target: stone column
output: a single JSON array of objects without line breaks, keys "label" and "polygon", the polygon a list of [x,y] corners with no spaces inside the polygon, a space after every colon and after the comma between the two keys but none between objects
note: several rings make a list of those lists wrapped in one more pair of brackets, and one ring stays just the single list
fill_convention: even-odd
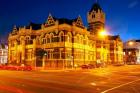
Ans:
[{"label": "stone column", "polygon": [[19,61],[18,59],[19,59],[17,46],[17,41],[14,42],[15,46],[15,56],[16,62],[18,65]]},{"label": "stone column", "polygon": [[59,53],[60,54],[59,59],[61,59],[61,53],[62,53],[60,48]]},{"label": "stone column", "polygon": [[20,41],[22,42],[21,46],[22,44],[22,48],[20,49],[22,49],[21,52],[21,63],[25,64],[25,41],[24,40]]},{"label": "stone column", "polygon": [[33,39],[33,53],[32,64],[30,64],[36,68],[36,61],[37,63],[36,58],[36,39]]},{"label": "stone column", "polygon": [[11,43],[9,41],[8,48],[8,64],[11,63],[11,58],[12,60],[11,55],[12,57],[11,52]]}]

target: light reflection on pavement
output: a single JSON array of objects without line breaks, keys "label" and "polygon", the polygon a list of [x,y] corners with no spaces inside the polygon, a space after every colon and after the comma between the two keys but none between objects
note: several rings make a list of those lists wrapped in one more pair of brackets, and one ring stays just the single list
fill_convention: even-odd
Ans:
[{"label": "light reflection on pavement", "polygon": [[[87,70],[70,71],[52,72],[47,71],[45,72],[33,72],[13,71],[8,71],[0,70],[0,93],[102,93],[100,92],[107,93],[139,93],[140,91],[139,89],[140,85],[137,80],[140,79],[140,75],[139,70],[140,72],[140,66],[136,65],[137,66],[128,66],[103,68],[92,70],[87,71]],[[134,86],[131,86],[131,84],[128,84],[132,82]],[[136,81],[137,82],[134,82],[132,81]],[[128,89],[129,91],[125,90]]]}]

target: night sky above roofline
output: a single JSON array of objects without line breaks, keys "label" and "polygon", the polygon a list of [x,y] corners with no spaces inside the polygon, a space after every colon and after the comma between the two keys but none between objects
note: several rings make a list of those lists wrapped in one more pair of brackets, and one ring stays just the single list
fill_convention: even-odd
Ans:
[{"label": "night sky above roofline", "polygon": [[[21,26],[27,26],[30,22],[37,23],[43,23],[46,19],[47,21],[48,14],[51,13],[53,17],[54,16],[60,18],[65,18],[63,17],[70,19],[77,18],[79,14],[80,15],[81,15],[84,25],[88,26],[87,24],[86,15],[87,17],[87,12],[89,12],[96,0],[49,0],[1,0],[0,3],[0,10],[1,8],[0,17],[0,38],[2,38],[9,35],[7,34],[12,30],[14,25]],[[140,8],[140,1],[138,0],[108,0],[106,1],[102,0],[98,0],[100,6],[106,14],[106,29],[110,32],[108,33],[116,35],[120,34],[120,36],[124,42],[125,41],[131,39],[140,39],[139,26],[140,28],[140,17],[139,19],[140,13],[138,12]],[[84,7],[83,5],[84,3]]]}]

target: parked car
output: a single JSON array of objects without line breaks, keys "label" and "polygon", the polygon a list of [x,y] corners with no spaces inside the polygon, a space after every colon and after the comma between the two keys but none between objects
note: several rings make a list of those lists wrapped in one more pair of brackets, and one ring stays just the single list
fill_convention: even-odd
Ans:
[{"label": "parked car", "polygon": [[81,65],[81,68],[84,69],[88,69],[88,65]]},{"label": "parked car", "polygon": [[1,66],[0,64],[0,70],[4,69],[3,68],[2,64]]},{"label": "parked car", "polygon": [[84,64],[86,65],[81,65],[81,68],[84,69],[92,69],[96,67],[94,64]]},{"label": "parked car", "polygon": [[96,65],[92,64],[88,64],[88,68],[91,69],[96,68]]},{"label": "parked car", "polygon": [[22,70],[27,71],[31,71],[32,69],[32,67],[30,66],[24,66],[24,69]]},{"label": "parked car", "polygon": [[31,71],[32,69],[32,67],[30,66],[14,66],[8,65],[10,66],[0,66],[0,69],[3,70],[12,70],[25,71]]}]

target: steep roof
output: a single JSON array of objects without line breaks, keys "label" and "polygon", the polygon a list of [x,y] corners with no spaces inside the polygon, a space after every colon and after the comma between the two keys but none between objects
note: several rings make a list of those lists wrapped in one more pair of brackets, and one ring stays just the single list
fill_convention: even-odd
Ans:
[{"label": "steep roof", "polygon": [[62,18],[58,19],[60,25],[61,24],[66,23],[72,25],[72,23],[73,23],[75,19],[71,19]]},{"label": "steep roof", "polygon": [[6,49],[7,47],[8,46],[2,43],[0,43],[0,49]]},{"label": "steep roof", "polygon": [[135,40],[136,42],[140,42],[140,40]]},{"label": "steep roof", "polygon": [[[31,22],[30,21],[29,25],[25,26],[26,29],[30,29],[30,26],[33,30],[37,30],[41,29],[42,25],[45,25],[45,27],[48,26],[48,27],[54,25],[56,21],[58,21],[60,25],[61,24],[65,24],[64,23],[71,25],[74,23],[72,22],[76,22],[76,24],[78,20],[78,22],[77,26],[82,27],[84,26],[82,20],[80,18],[82,17],[78,17],[74,19],[60,18],[52,17],[50,13],[49,16],[46,22],[42,23],[43,24],[39,24]],[[15,35],[17,30],[18,32],[20,27],[18,27],[14,26],[13,31],[13,35],[15,32]]]},{"label": "steep roof", "polygon": [[73,19],[62,18],[58,18],[54,17],[53,18],[55,21],[58,20],[59,24],[68,23],[66,24],[73,25],[71,24],[77,20],[77,18]]},{"label": "steep roof", "polygon": [[111,40],[115,40],[119,38],[120,40],[120,36],[118,35],[114,35],[116,36],[108,36],[108,39]]},{"label": "steep roof", "polygon": [[37,30],[41,29],[41,24],[38,24],[31,22],[30,23],[28,26],[25,27],[28,29],[30,29],[30,25],[31,26],[33,30]]},{"label": "steep roof", "polygon": [[102,10],[102,9],[98,3],[94,3],[90,11],[91,13],[94,9],[94,11],[98,12],[98,10]]}]

